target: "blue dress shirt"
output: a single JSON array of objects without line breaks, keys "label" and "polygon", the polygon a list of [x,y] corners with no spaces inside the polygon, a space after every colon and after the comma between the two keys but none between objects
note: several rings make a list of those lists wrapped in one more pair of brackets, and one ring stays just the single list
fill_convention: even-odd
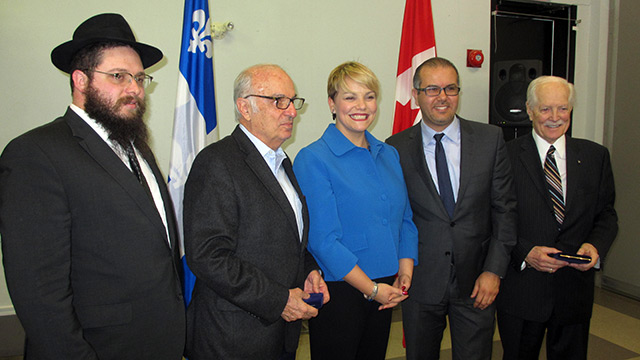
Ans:
[{"label": "blue dress shirt", "polygon": [[369,150],[354,145],[331,123],[320,139],[299,151],[294,163],[294,171],[307,202],[310,216],[308,249],[313,254],[322,270],[327,281],[340,281],[357,265],[372,279],[395,275],[398,271],[400,258],[411,258],[417,266],[418,241],[417,230],[412,220],[412,213],[397,151],[392,147],[374,138],[368,131],[364,133],[370,145]]},{"label": "blue dress shirt", "polygon": [[[445,151],[450,178],[454,197],[454,201],[457,201],[460,183],[460,167],[461,147],[460,122],[457,115],[451,124],[443,131],[444,135],[442,139],[442,143]],[[437,191],[439,192],[439,188],[435,160],[435,151],[436,143],[434,136],[437,132],[426,125],[424,121],[421,121],[421,126],[423,141],[423,149],[428,168]]]}]

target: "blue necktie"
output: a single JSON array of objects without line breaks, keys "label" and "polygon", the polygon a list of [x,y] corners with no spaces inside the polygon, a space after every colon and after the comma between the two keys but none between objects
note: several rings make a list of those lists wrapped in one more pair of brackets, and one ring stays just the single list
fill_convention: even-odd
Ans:
[{"label": "blue necktie", "polygon": [[450,218],[453,218],[453,216],[455,205],[451,182],[447,164],[446,155],[441,140],[444,135],[443,133],[433,135],[436,141],[435,157],[436,163],[436,169],[438,181],[440,196],[444,206],[448,213]]}]

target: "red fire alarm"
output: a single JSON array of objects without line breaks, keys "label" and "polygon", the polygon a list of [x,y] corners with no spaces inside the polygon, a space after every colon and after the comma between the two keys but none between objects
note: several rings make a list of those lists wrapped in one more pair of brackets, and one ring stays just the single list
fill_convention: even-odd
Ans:
[{"label": "red fire alarm", "polygon": [[480,68],[484,60],[484,56],[482,52],[482,50],[472,50],[468,49],[467,52],[467,67],[478,68]]}]

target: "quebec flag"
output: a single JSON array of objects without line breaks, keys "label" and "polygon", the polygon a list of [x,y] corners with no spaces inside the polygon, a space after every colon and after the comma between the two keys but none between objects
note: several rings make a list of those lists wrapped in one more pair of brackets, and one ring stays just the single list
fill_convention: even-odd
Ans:
[{"label": "quebec flag", "polygon": [[208,0],[186,0],[184,13],[177,93],[175,112],[168,185],[175,209],[178,225],[180,251],[184,268],[184,293],[185,305],[189,304],[196,278],[187,266],[184,251],[183,224],[183,206],[184,186],[191,166],[198,152],[205,147],[208,141],[218,140],[215,102],[213,68],[213,46],[211,34]]}]

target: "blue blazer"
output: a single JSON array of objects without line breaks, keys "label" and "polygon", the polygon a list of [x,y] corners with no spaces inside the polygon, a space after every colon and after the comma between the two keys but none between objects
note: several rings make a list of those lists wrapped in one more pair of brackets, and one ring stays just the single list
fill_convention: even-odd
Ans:
[{"label": "blue blazer", "polygon": [[377,140],[369,132],[365,133],[370,146],[370,150],[355,146],[331,123],[320,139],[301,150],[295,159],[294,168],[309,207],[310,220],[309,249],[322,269],[326,281],[339,281],[357,265],[372,279],[395,275],[398,270],[398,259],[411,257],[417,264],[417,230],[412,220],[412,214],[397,152],[394,148]]}]

